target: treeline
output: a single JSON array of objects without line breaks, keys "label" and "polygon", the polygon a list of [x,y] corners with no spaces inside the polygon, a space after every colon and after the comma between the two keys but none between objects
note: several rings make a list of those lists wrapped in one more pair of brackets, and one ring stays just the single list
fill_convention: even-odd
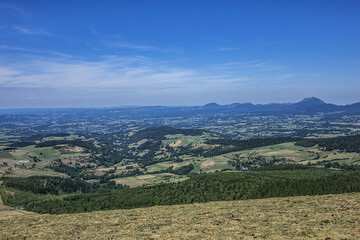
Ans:
[{"label": "treeline", "polygon": [[194,165],[192,164],[188,164],[190,165],[187,165],[174,169],[173,166],[170,167],[166,169],[155,171],[147,173],[145,174],[152,174],[167,173],[171,173],[179,175],[189,175],[194,168]]},{"label": "treeline", "polygon": [[305,147],[312,147],[317,145],[327,151],[337,150],[351,152],[356,152],[360,153],[360,135],[356,135],[352,136],[346,136],[330,138],[324,138],[312,139],[292,137],[261,138],[257,138],[245,140],[214,139],[210,140],[205,143],[215,145],[221,145],[213,148],[211,150],[200,153],[203,149],[197,149],[197,151],[205,157],[215,156],[231,152],[238,151],[253,149],[253,148],[266,146],[284,143],[289,142],[295,142],[295,145]]},{"label": "treeline", "polygon": [[325,163],[324,166],[326,168],[332,168],[341,169],[347,171],[360,171],[360,165],[348,164],[344,163],[340,164],[337,162],[327,162],[329,163]]},{"label": "treeline", "polygon": [[308,139],[302,139],[297,141],[295,145],[306,147],[312,147],[316,145],[323,148],[328,151],[337,150],[345,151],[350,152],[356,152],[360,153],[360,135],[355,135],[351,136],[345,136],[330,138]]},{"label": "treeline", "polygon": [[80,194],[99,193],[105,191],[110,191],[123,188],[125,187],[120,184],[115,186],[115,182],[111,181],[109,183],[103,184],[95,183],[91,184],[79,179],[73,179],[57,177],[39,176],[34,176],[27,178],[2,178],[3,183],[0,187],[0,192],[3,202],[9,205],[14,206],[27,208],[27,205],[48,200],[61,199],[65,196],[70,196],[76,194]]},{"label": "treeline", "polygon": [[157,150],[159,149],[161,145],[161,141],[159,140],[155,141],[147,141],[142,144],[138,147],[136,148],[141,151],[144,150]]},{"label": "treeline", "polygon": [[207,144],[216,145],[221,145],[221,146],[213,148],[208,151],[201,154],[205,157],[210,157],[219,155],[231,152],[238,151],[253,149],[253,148],[284,143],[289,142],[295,141],[299,138],[285,137],[277,137],[275,138],[257,138],[245,140],[238,140],[220,139],[216,139],[210,140],[206,142]]},{"label": "treeline", "polygon": [[82,172],[88,168],[90,168],[91,167],[83,166],[77,166],[73,167],[63,163],[61,160],[62,159],[56,159],[49,165],[47,167],[54,170],[54,171],[67,174],[69,176],[74,179],[75,178],[79,177]]},{"label": "treeline", "polygon": [[[189,164],[175,169],[172,166],[166,169],[155,171],[150,172],[142,171],[142,170],[138,168],[134,168],[130,166],[129,165],[126,169],[129,171],[122,172],[118,174],[115,173],[116,169],[111,170],[107,171],[104,175],[98,176],[93,173],[90,174],[86,172],[82,172],[80,175],[78,172],[78,175],[74,174],[76,176],[78,176],[85,180],[95,179],[100,180],[100,184],[107,183],[107,184],[111,184],[112,180],[118,178],[130,177],[132,176],[147,175],[165,173],[171,173],[179,175],[186,175],[190,176],[191,171],[195,168],[193,164]],[[73,176],[73,172],[64,172],[71,176]],[[80,172],[83,169],[79,168],[78,168]]]},{"label": "treeline", "polygon": [[[347,172],[333,171],[321,169],[305,169],[303,170],[267,171],[227,172],[223,172],[211,174],[204,174],[196,175],[188,180],[178,183],[155,185],[155,186],[132,188],[109,192],[80,194],[69,196],[62,199],[45,199],[42,201],[32,201],[25,204],[26,210],[42,213],[68,213],[127,208],[147,207],[157,205],[187,204],[188,203],[231,200],[263,198],[308,195],[333,194],[360,191],[360,172]],[[11,199],[6,204],[13,206]],[[22,192],[15,195],[21,197]]]},{"label": "treeline", "polygon": [[267,166],[263,166],[255,168],[251,169],[253,170],[256,171],[276,171],[293,170],[303,170],[311,168],[310,166],[299,164],[279,164],[277,165]]},{"label": "treeline", "polygon": [[188,136],[195,136],[202,135],[205,131],[206,130],[198,129],[178,129],[166,126],[162,126],[160,127],[153,127],[144,129],[137,132],[133,135],[130,137],[130,141],[133,142],[137,142],[143,139],[152,139],[156,141],[162,140],[165,139],[165,136],[168,135],[182,134]]},{"label": "treeline", "polygon": [[110,146],[104,145],[106,146],[101,146],[101,148],[97,152],[102,154],[99,156],[93,156],[93,160],[88,162],[93,162],[100,166],[110,167],[121,162],[124,159],[133,159],[134,157],[131,153],[130,151],[124,150],[118,150],[114,149]]},{"label": "treeline", "polygon": [[64,193],[72,193],[77,192],[86,193],[90,192],[94,190],[93,185],[78,179],[74,179],[58,177],[36,176],[31,177],[27,178],[18,177],[6,178],[3,180],[3,184],[5,187],[18,189],[19,190],[28,191],[32,192],[36,194],[51,194],[56,195]]},{"label": "treeline", "polygon": [[49,147],[53,146],[66,144],[70,146],[78,146],[89,150],[93,152],[97,152],[99,149],[90,142],[83,141],[79,140],[49,140],[51,141],[46,141],[39,143],[35,145],[35,148],[45,147]]},{"label": "treeline", "polygon": [[26,147],[31,145],[35,145],[37,143],[35,142],[15,142],[17,143],[13,143],[9,145],[9,147],[14,148],[22,147]]},{"label": "treeline", "polygon": [[44,139],[42,138],[51,137],[67,137],[71,135],[72,134],[66,133],[42,133],[38,134],[30,135],[24,134],[24,136],[20,138],[24,141],[40,141]]}]

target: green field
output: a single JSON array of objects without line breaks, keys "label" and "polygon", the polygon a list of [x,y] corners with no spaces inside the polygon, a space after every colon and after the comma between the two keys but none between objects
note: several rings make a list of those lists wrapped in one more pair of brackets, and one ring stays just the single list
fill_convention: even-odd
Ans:
[{"label": "green field", "polygon": [[[336,164],[356,166],[360,164],[360,154],[355,152],[332,149],[326,149],[317,145],[299,145],[292,139],[284,141],[280,139],[280,144],[266,145],[250,145],[254,147],[237,148],[236,144],[242,144],[242,142],[232,142],[226,139],[222,142],[220,135],[206,131],[191,129],[184,130],[164,127],[146,129],[136,132],[128,140],[123,140],[126,144],[124,150],[125,154],[111,156],[114,149],[98,142],[78,135],[70,135],[65,137],[47,136],[41,140],[37,140],[37,144],[48,141],[58,141],[57,145],[50,145],[18,147],[11,150],[4,150],[4,146],[0,152],[0,176],[32,176],[36,175],[57,176],[70,176],[75,168],[83,168],[74,173],[73,177],[81,173],[86,174],[85,179],[94,182],[100,182],[101,179],[132,187],[179,181],[195,174],[221,171],[242,170],[249,170],[260,167],[283,164],[294,164],[309,165],[316,167],[323,168],[326,164],[331,167],[340,168]],[[61,144],[64,140],[69,142],[76,140],[86,145],[88,141],[97,146],[98,152],[92,152],[86,148],[75,145]],[[191,165],[195,168],[189,172],[177,174],[175,170]],[[62,165],[62,169],[53,168],[54,164],[59,164],[60,160]],[[101,162],[97,161],[103,157],[110,156],[112,160],[104,158]],[[215,150],[215,154],[205,154]],[[291,124],[283,127],[292,128]],[[259,127],[255,124],[252,129]],[[170,132],[175,134],[166,134]]]},{"label": "green field", "polygon": [[[65,174],[56,172],[54,170],[47,168],[52,161],[56,159],[60,159],[69,162],[80,162],[88,157],[88,154],[83,153],[83,148],[78,147],[68,148],[65,153],[53,147],[44,147],[36,148],[32,145],[25,147],[20,147],[15,150],[5,151],[0,152],[0,175],[6,174],[8,176],[32,176],[36,175],[57,176],[66,176]],[[33,157],[37,157],[38,161],[34,162]],[[4,166],[3,162],[10,163],[10,164]],[[27,161],[23,163],[21,161]]]},{"label": "green field", "polygon": [[[143,175],[118,178],[114,178],[114,182],[133,187],[137,186],[179,181],[187,178],[186,174],[181,176],[169,173],[157,173],[155,172],[164,171],[169,168],[177,169],[190,164],[194,164],[193,174],[200,173],[207,173],[228,170],[236,170],[234,163],[246,166],[253,166],[258,167],[273,162],[277,164],[301,164],[306,165],[310,164],[319,167],[323,167],[325,163],[353,164],[357,165],[360,164],[360,157],[358,153],[348,152],[335,150],[327,151],[317,146],[309,147],[298,146],[291,142],[284,143],[255,148],[247,150],[230,152],[211,157],[196,156],[189,154],[175,155],[183,161],[175,161],[173,154],[181,148],[194,149],[200,148],[209,149],[216,147],[218,145],[210,145],[205,142],[215,137],[209,133],[205,133],[197,136],[186,136],[182,134],[166,135],[164,140],[162,140],[160,148],[156,152],[154,158],[162,161],[149,165],[144,168],[140,167],[138,163],[122,161],[112,166],[99,166],[92,163],[95,168],[87,171],[99,174],[104,174],[116,168],[116,174],[130,172],[134,169],[139,169],[148,175]],[[54,160],[59,159],[65,164],[69,166],[81,166],[88,165],[89,154],[84,152],[84,149],[80,147],[58,146],[57,148],[51,147],[41,147],[37,148],[33,145],[25,147],[20,147],[15,150],[0,152],[0,174],[10,176],[31,176],[35,175],[58,176],[67,176],[63,173],[56,172],[48,167]],[[150,150],[144,150],[138,151],[136,148],[131,150],[132,154],[141,157],[148,153]],[[63,140],[65,137],[50,137],[51,140]],[[75,139],[81,138],[77,135],[72,135],[66,138]],[[146,141],[139,141],[142,143],[133,145],[138,147]],[[16,164],[20,161],[30,161],[27,163]],[[39,161],[35,162],[32,160],[35,156]],[[14,163],[11,165],[6,165],[2,163]],[[156,174],[148,174],[154,171]],[[128,169],[131,165],[132,169]]]}]

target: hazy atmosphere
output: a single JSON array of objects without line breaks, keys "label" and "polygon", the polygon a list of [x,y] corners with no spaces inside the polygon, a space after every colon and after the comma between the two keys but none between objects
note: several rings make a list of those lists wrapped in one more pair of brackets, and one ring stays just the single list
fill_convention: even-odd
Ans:
[{"label": "hazy atmosphere", "polygon": [[237,102],[267,103],[274,102],[296,102],[306,97],[315,96],[327,102],[342,104],[359,103],[360,75],[360,1],[253,1],[245,3],[241,1],[194,1],[105,1],[0,1],[0,108],[75,107],[103,107],[133,105],[201,105],[211,102],[226,104]]}]

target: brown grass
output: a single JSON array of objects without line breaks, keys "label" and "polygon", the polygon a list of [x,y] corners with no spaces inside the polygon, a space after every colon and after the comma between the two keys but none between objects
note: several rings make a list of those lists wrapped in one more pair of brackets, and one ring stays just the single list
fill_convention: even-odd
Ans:
[{"label": "brown grass", "polygon": [[182,141],[181,140],[177,140],[176,142],[169,144],[169,146],[175,148],[173,147],[177,147],[181,146]]},{"label": "brown grass", "polygon": [[360,239],[360,193],[352,194],[279,198],[225,202],[214,202],[199,204],[155,207],[127,210],[102,211],[90,213],[55,215],[42,215],[18,210],[14,211],[0,212],[0,239],[149,239],[327,239]]},{"label": "brown grass", "polygon": [[202,170],[203,169],[209,169],[213,167],[214,165],[215,167],[215,162],[212,160],[207,160],[203,162],[202,162],[200,166]]}]

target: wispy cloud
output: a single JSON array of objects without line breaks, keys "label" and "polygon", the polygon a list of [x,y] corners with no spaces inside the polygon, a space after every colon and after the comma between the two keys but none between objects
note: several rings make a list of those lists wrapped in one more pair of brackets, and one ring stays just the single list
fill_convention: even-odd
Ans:
[{"label": "wispy cloud", "polygon": [[70,58],[72,56],[70,55],[59,52],[51,50],[41,49],[26,48],[20,47],[9,46],[5,45],[0,45],[0,50],[5,50],[14,51],[25,52],[41,54],[48,55],[52,55],[60,57]]},{"label": "wispy cloud", "polygon": [[217,64],[213,66],[216,67],[227,70],[233,69],[234,70],[243,70],[245,69],[253,72],[257,72],[270,71],[279,70],[284,68],[284,66],[282,66],[273,62],[267,61],[259,61],[254,60],[250,61],[246,61],[232,62]]},{"label": "wispy cloud", "polygon": [[[44,49],[30,49],[12,46],[0,46],[0,50],[11,54],[0,54],[0,95],[10,90],[16,97],[16,92],[25,92],[31,97],[42,95],[44,99],[50,99],[56,96],[62,102],[77,96],[82,99],[87,99],[91,95],[95,105],[97,98],[122,99],[125,103],[156,104],[172,101],[177,104],[185,102],[189,103],[195,99],[200,102],[207,101],[202,98],[213,99],[214,95],[222,96],[221,101],[225,101],[226,98],[235,99],[240,95],[250,91],[264,91],[270,87],[288,85],[289,90],[306,76],[290,73],[283,71],[269,72],[282,67],[270,61],[248,61],[228,62],[203,68],[179,67],[173,62],[159,61],[149,57],[139,56],[126,57],[118,55],[105,55],[91,60],[80,57],[72,56]],[[90,104],[84,100],[84,104]],[[109,100],[110,106],[113,101]]]},{"label": "wispy cloud", "polygon": [[19,32],[19,33],[27,35],[39,35],[48,36],[52,36],[52,34],[50,32],[43,29],[35,28],[29,28],[23,27],[16,25],[14,25],[13,28]]},{"label": "wispy cloud", "polygon": [[117,40],[114,40],[110,41],[102,41],[101,44],[108,47],[115,48],[122,48],[135,50],[144,51],[156,51],[160,50],[160,48],[156,46],[146,45],[137,44],[129,43]]},{"label": "wispy cloud", "polygon": [[240,50],[240,48],[236,47],[221,47],[219,48],[215,48],[214,51],[233,51]]},{"label": "wispy cloud", "polygon": [[21,8],[17,6],[5,3],[0,3],[0,9],[6,9],[14,11],[21,13],[22,13],[26,12]]},{"label": "wispy cloud", "polygon": [[106,90],[121,89],[144,91],[153,91],[161,89],[179,88],[184,89],[199,89],[197,90],[227,88],[240,82],[246,81],[246,79],[232,76],[210,74],[198,70],[175,67],[170,66],[161,62],[157,62],[152,59],[144,57],[136,57],[104,56],[95,61],[81,60],[74,58],[42,57],[37,56],[30,59],[11,61],[7,59],[0,59],[0,87],[50,88],[68,89],[70,88]]},{"label": "wispy cloud", "polygon": [[113,49],[125,49],[143,52],[157,52],[170,53],[179,54],[183,53],[183,51],[180,47],[172,45],[164,46],[163,44],[161,47],[148,42],[149,41],[132,41],[125,38],[127,37],[119,36],[107,36],[100,40],[99,40],[98,44],[103,47]]},{"label": "wispy cloud", "polygon": [[203,103],[207,101],[216,101],[216,95],[219,101],[233,101],[240,96],[246,100],[245,96],[250,97],[250,92],[262,93],[266,94],[270,86],[289,89],[293,89],[301,82],[300,86],[311,85],[313,81],[303,81],[308,76],[281,71],[268,73],[272,69],[277,69],[273,62],[255,61],[228,62],[204,68],[174,67],[171,62],[159,61],[152,58],[140,56],[125,57],[117,55],[107,55],[91,61],[80,57],[74,57],[44,49],[40,50],[0,45],[0,50],[9,51],[18,51],[18,54],[0,54],[0,107],[13,105],[5,103],[20,99],[27,106],[28,101],[38,99],[38,106],[45,106],[46,102],[57,101],[61,105],[74,106],[73,100],[80,101],[86,106],[101,104],[97,99],[102,99],[106,105],[113,105],[116,101],[129,104],[184,104],[192,104],[196,101]]}]

